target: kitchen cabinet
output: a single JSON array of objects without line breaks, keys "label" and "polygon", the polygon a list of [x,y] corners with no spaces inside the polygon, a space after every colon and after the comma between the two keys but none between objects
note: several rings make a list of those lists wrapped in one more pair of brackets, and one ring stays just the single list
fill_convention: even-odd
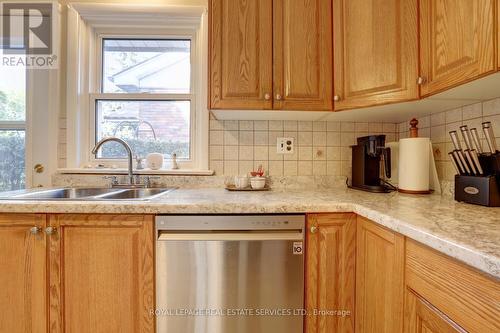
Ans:
[{"label": "kitchen cabinet", "polygon": [[251,1],[211,0],[209,12],[210,16],[209,77],[209,103],[211,109],[332,110],[332,36],[331,1],[325,0],[300,1],[290,0],[261,0]]},{"label": "kitchen cabinet", "polygon": [[210,32],[209,62],[210,66],[209,90],[210,108],[217,109],[272,109],[272,1],[266,0],[243,1],[225,0],[210,0],[209,18]]},{"label": "kitchen cabinet", "polygon": [[332,69],[332,7],[331,0],[313,0],[307,1],[285,0],[273,0],[273,33],[274,57],[273,61],[274,77],[273,85],[274,109],[314,111],[333,110],[332,94],[333,90]]},{"label": "kitchen cabinet", "polygon": [[46,268],[46,244],[44,230],[47,218],[42,214],[0,214],[0,313],[0,332],[19,333],[30,332],[37,333],[46,331],[47,321],[47,310],[46,299],[47,291]]},{"label": "kitchen cabinet", "polygon": [[[406,246],[406,270],[405,275],[407,295],[405,307],[405,333],[428,332],[469,332],[486,333],[500,332],[500,283],[492,278],[487,277],[483,274],[453,259],[435,251],[412,240],[407,239]],[[427,331],[423,330],[428,327]]]},{"label": "kitchen cabinet", "polygon": [[50,326],[52,331],[61,332],[155,332],[154,317],[151,312],[154,308],[153,220],[151,216],[127,215],[50,215],[49,224],[52,229],[49,239],[50,299]]},{"label": "kitchen cabinet", "polygon": [[419,95],[417,82],[418,76],[418,29],[417,0],[333,0],[334,48],[334,88],[335,110],[350,109],[418,99]]},{"label": "kitchen cabinet", "polygon": [[[356,229],[356,215],[351,213],[343,213],[341,214],[316,214],[308,215],[307,223],[306,274],[306,308],[308,312],[305,322],[306,333],[349,332],[354,332],[355,279]],[[346,311],[345,315],[321,313],[314,313],[314,311],[329,310]]]},{"label": "kitchen cabinet", "polygon": [[406,292],[405,304],[407,323],[405,326],[405,333],[461,333],[465,332],[462,328],[452,321],[429,303],[410,290]]},{"label": "kitchen cabinet", "polygon": [[154,317],[149,313],[154,307],[153,221],[151,216],[107,215],[51,215],[48,219],[46,214],[0,214],[0,286],[0,332],[154,332]]},{"label": "kitchen cabinet", "polygon": [[494,31],[495,23],[495,0],[420,0],[420,55],[421,77],[421,96],[427,96],[475,79],[492,72],[496,70],[496,35]]},{"label": "kitchen cabinet", "polygon": [[403,328],[404,271],[404,245],[405,240],[403,236],[387,229],[358,215],[356,236],[357,240],[356,247],[356,332],[385,332],[389,333],[402,332]]}]

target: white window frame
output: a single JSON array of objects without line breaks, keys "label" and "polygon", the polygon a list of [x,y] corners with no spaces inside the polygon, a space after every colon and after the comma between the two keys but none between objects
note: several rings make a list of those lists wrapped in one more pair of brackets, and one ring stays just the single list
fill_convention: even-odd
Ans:
[{"label": "white window frame", "polygon": [[[104,164],[108,166],[115,165],[123,169],[126,165],[126,159],[96,159],[90,152],[95,143],[95,115],[95,103],[97,99],[170,100],[177,100],[181,97],[191,101],[190,141],[190,160],[179,160],[180,169],[192,171],[197,170],[204,171],[208,170],[208,133],[209,113],[206,107],[207,91],[207,73],[202,69],[207,67],[207,7],[191,6],[187,7],[173,6],[147,6],[107,4],[72,4],[68,10],[68,51],[67,70],[68,74],[67,109],[67,167],[73,169]],[[103,38],[124,38],[181,39],[191,41],[191,94],[147,94],[101,93],[102,51],[102,42]]]},{"label": "white window frame", "polygon": [[[90,97],[89,107],[90,111],[89,124],[90,136],[88,150],[92,150],[95,144],[96,132],[96,102],[99,100],[127,100],[134,101],[143,100],[148,101],[153,100],[170,101],[190,101],[190,159],[178,159],[178,163],[181,167],[189,169],[194,169],[196,165],[196,157],[194,153],[193,144],[196,139],[196,94],[194,93],[195,83],[194,77],[197,71],[195,58],[196,52],[196,37],[192,30],[166,29],[159,33],[158,29],[142,29],[141,34],[137,34],[137,29],[131,28],[125,29],[121,28],[121,33],[117,33],[115,29],[96,29],[96,45],[93,90],[89,97]],[[102,92],[103,58],[103,52],[102,47],[104,39],[142,39],[189,40],[191,45],[190,54],[191,71],[190,74],[190,93],[184,94],[144,93],[106,93]],[[115,159],[97,158],[91,154],[89,163],[110,165],[116,164],[124,168],[126,161],[125,159]],[[165,160],[168,164],[171,158],[166,156]]]}]

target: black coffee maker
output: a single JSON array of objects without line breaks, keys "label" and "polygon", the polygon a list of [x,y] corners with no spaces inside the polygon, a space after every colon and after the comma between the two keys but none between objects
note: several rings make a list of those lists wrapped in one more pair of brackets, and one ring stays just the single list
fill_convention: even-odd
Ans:
[{"label": "black coffee maker", "polygon": [[385,147],[385,135],[373,135],[357,138],[357,145],[351,146],[352,150],[352,178],[349,187],[366,191],[380,193],[386,193],[391,191],[391,187],[381,180],[381,157],[383,157],[386,178],[391,178],[391,155],[390,148]]}]

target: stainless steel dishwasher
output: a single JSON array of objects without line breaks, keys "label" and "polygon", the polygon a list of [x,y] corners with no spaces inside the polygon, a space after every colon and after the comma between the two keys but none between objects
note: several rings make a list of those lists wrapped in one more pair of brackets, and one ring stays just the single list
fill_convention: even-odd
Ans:
[{"label": "stainless steel dishwasher", "polygon": [[213,216],[157,216],[156,221],[157,251],[156,256],[156,304],[157,332],[193,333],[303,333],[304,283],[304,257],[303,252],[305,215],[234,215]]}]

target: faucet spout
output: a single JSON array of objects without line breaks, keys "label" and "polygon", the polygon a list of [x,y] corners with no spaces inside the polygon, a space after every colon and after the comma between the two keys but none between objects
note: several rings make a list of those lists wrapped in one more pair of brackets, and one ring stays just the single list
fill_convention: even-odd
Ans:
[{"label": "faucet spout", "polygon": [[107,137],[109,138],[104,138],[97,142],[95,146],[92,150],[92,154],[96,155],[101,146],[105,143],[111,141],[119,143],[126,149],[128,157],[128,180],[129,185],[134,185],[133,163],[132,158],[133,160],[131,147],[123,140],[115,137]]}]

